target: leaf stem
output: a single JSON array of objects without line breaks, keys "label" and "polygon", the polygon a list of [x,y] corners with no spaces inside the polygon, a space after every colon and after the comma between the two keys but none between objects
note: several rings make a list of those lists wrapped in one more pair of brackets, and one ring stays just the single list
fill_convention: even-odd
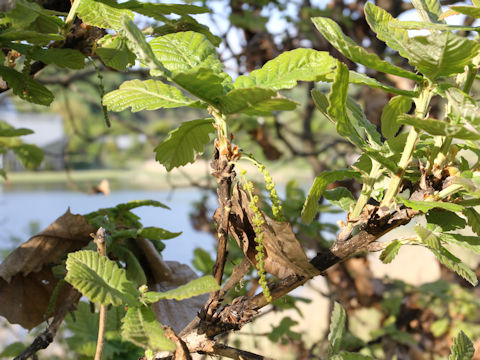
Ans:
[{"label": "leaf stem", "polygon": [[71,8],[69,12],[65,21],[65,33],[67,33],[70,27],[70,24],[74,21],[77,11],[78,8],[82,0],[74,0],[72,4],[71,3]]},{"label": "leaf stem", "polygon": [[[95,355],[94,360],[101,360],[103,350],[104,342],[104,336],[106,323],[107,313],[107,305],[100,305],[99,323],[99,327],[97,341],[96,351]],[[95,243],[97,246],[98,251],[102,256],[106,256],[106,252],[105,231],[101,226],[95,234],[90,234],[93,238]]]},{"label": "leaf stem", "polygon": [[[398,192],[406,169],[411,160],[419,135],[419,133],[413,126],[409,132],[399,165],[401,171],[393,176],[390,182],[389,186],[380,206],[389,206]],[[429,104],[433,94],[432,90],[430,86],[425,86],[420,90],[419,96],[416,100],[416,107],[415,116],[422,119],[426,116]]]},{"label": "leaf stem", "polygon": [[362,187],[361,193],[353,210],[350,216],[353,219],[359,216],[370,198],[371,194],[373,190],[373,186],[377,179],[378,173],[381,168],[381,164],[374,160],[372,160],[372,168],[368,177],[364,183]]}]

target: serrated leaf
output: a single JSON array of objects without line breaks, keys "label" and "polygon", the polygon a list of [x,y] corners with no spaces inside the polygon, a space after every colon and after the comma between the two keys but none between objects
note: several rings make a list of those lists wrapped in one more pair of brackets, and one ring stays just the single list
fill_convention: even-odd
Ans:
[{"label": "serrated leaf", "polygon": [[328,338],[328,353],[329,357],[333,355],[338,354],[345,329],[346,317],[346,313],[342,306],[339,303],[335,302],[331,317],[329,333]]},{"label": "serrated leaf", "polygon": [[475,352],[475,349],[472,342],[464,332],[461,329],[458,334],[454,339],[453,344],[450,349],[451,353],[448,360],[472,360]]},{"label": "serrated leaf", "polygon": [[0,33],[0,41],[4,42],[17,41],[22,41],[22,40],[39,45],[45,45],[52,41],[64,40],[63,36],[56,34],[50,34],[40,33],[35,31],[23,30],[7,30]]},{"label": "serrated leaf", "polygon": [[155,227],[144,227],[146,228],[139,229],[137,233],[140,236],[150,240],[168,240],[177,237],[183,233],[181,232],[170,232],[161,228]]},{"label": "serrated leaf", "polygon": [[134,284],[128,280],[124,269],[119,268],[115,262],[96,252],[87,250],[83,250],[69,254],[66,262],[67,272],[65,280],[77,289],[91,301],[105,305],[111,304],[117,306],[126,304],[130,306],[139,306],[137,298],[139,294]]},{"label": "serrated leaf", "polygon": [[182,166],[195,160],[195,156],[203,152],[204,146],[210,142],[209,134],[215,131],[212,119],[200,119],[182,123],[180,127],[170,132],[168,138],[158,145],[154,150],[156,154],[156,160],[162,164],[169,171],[175,167]]},{"label": "serrated leaf", "polygon": [[[157,59],[174,75],[179,72],[183,72],[194,68],[198,66],[210,67],[218,73],[222,72],[222,65],[218,59],[214,45],[202,34],[191,31],[179,32],[157,37],[149,43]],[[154,76],[162,75],[157,71],[151,69],[151,74]]]},{"label": "serrated leaf", "polygon": [[273,111],[292,110],[296,109],[297,103],[288,99],[281,97],[276,91],[258,87],[254,87],[250,88],[244,88],[234,89],[218,99],[221,108],[224,114],[244,113],[248,115],[262,115],[269,116]]},{"label": "serrated leaf", "polygon": [[92,0],[81,0],[77,10],[77,16],[85,22],[90,25],[96,26],[101,28],[118,30],[123,28],[122,21],[125,16],[133,20],[134,15],[132,11],[124,9],[115,8],[115,1],[101,1],[103,2]]},{"label": "serrated leaf", "polygon": [[447,136],[460,139],[467,140],[480,140],[480,134],[477,133],[468,129],[464,126],[460,124],[453,124],[443,121],[430,118],[424,119],[418,118],[414,116],[406,115],[400,115],[397,119],[398,124],[407,124],[413,126],[418,129],[422,130],[432,135],[439,136]]},{"label": "serrated leaf", "polygon": [[480,8],[479,8],[475,6],[450,6],[450,9],[458,13],[459,13],[476,18],[480,18]]},{"label": "serrated leaf", "polygon": [[312,21],[316,27],[322,34],[335,48],[337,50],[349,59],[365,66],[379,71],[411,79],[416,81],[420,81],[422,77],[413,73],[391,64],[390,62],[380,59],[376,54],[367,52],[365,49],[358,45],[349,37],[344,34],[338,24],[329,18],[317,17],[312,19]]},{"label": "serrated leaf", "polygon": [[[433,209],[429,211],[426,215],[426,219],[428,224],[433,224],[440,227],[444,231],[448,231],[462,229],[467,225],[466,221],[453,212],[449,211],[442,211]],[[463,209],[464,212],[469,209]]]},{"label": "serrated leaf", "polygon": [[161,36],[166,35],[172,33],[189,31],[193,31],[197,33],[203,34],[213,45],[217,47],[223,41],[219,37],[212,34],[208,26],[201,24],[195,19],[192,17],[187,15],[183,15],[178,19],[165,19],[165,24],[162,26],[156,27],[153,29],[155,34]]},{"label": "serrated leaf", "polygon": [[449,31],[437,33],[427,36],[420,36],[409,38],[404,45],[408,52],[408,56],[409,62],[413,65],[424,75],[430,79],[434,80],[440,77],[446,77],[455,75],[463,72],[466,65],[470,64],[472,60],[478,53],[480,47],[477,42],[455,34]]},{"label": "serrated leaf", "polygon": [[183,88],[204,101],[217,107],[218,105],[219,98],[223,96],[226,92],[223,84],[225,79],[210,68],[202,67],[197,67],[187,71],[179,73],[172,77],[173,81]]},{"label": "serrated leaf", "polygon": [[352,170],[348,170],[337,170],[328,172],[324,172],[317,176],[314,181],[308,195],[302,210],[302,218],[305,223],[310,223],[316,214],[317,213],[318,203],[328,185],[329,184],[336,181],[342,180],[345,178],[352,178],[358,176],[357,172]]},{"label": "serrated leaf", "polygon": [[480,31],[480,27],[464,25],[452,25],[440,23],[434,23],[418,21],[399,21],[390,25],[393,27],[411,30],[420,30],[424,29],[435,30],[453,30],[474,31]]},{"label": "serrated leaf", "polygon": [[318,81],[328,74],[333,73],[336,65],[336,60],[326,52],[317,51],[312,49],[303,49],[301,48],[290,51],[286,51],[274,59],[269,61],[260,69],[252,71],[248,76],[239,76],[233,85],[236,88],[261,87],[276,90],[293,88],[300,81]]},{"label": "serrated leaf", "polygon": [[480,215],[475,209],[471,208],[464,208],[462,212],[467,218],[467,222],[468,224],[477,235],[480,235]]},{"label": "serrated leaf", "polygon": [[417,233],[421,241],[427,245],[430,249],[441,250],[442,246],[439,235],[427,229],[420,225],[416,225],[414,228],[416,233]]},{"label": "serrated leaf", "polygon": [[22,144],[11,147],[12,151],[16,154],[26,169],[35,169],[40,165],[44,158],[44,154],[43,150],[35,145],[29,144]]},{"label": "serrated leaf", "polygon": [[476,236],[469,236],[453,233],[442,233],[441,236],[442,240],[449,242],[468,249],[480,255],[480,237]]},{"label": "serrated leaf", "polygon": [[95,48],[95,53],[100,56],[105,65],[113,68],[117,70],[122,71],[126,69],[130,65],[134,64],[136,58],[134,54],[129,50],[125,40],[121,36],[113,37],[108,34],[97,43],[98,45],[96,49]]},{"label": "serrated leaf", "polygon": [[391,263],[398,253],[400,248],[402,244],[399,240],[394,240],[383,250],[379,257],[382,262],[386,264]]},{"label": "serrated leaf", "polygon": [[220,288],[215,279],[210,275],[199,278],[190,281],[186,284],[165,292],[148,292],[143,295],[142,299],[147,303],[154,303],[160,300],[165,299],[170,299],[181,300],[208,293],[219,290]]},{"label": "serrated leaf", "polygon": [[195,102],[184,96],[182,92],[178,89],[161,81],[152,79],[144,81],[135,80],[126,81],[121,85],[119,89],[107,93],[103,98],[103,104],[111,111],[122,111],[130,106],[132,112],[144,110],[155,110],[161,108],[173,108],[193,105]]},{"label": "serrated leaf", "polygon": [[476,274],[465,264],[446,249],[442,246],[439,250],[431,248],[430,249],[434,254],[439,261],[444,265],[455,272],[474,286],[478,285],[478,280]]},{"label": "serrated leaf", "polygon": [[26,44],[12,43],[7,46],[25,55],[29,55],[32,59],[41,61],[47,64],[54,64],[59,67],[63,68],[82,69],[85,64],[85,58],[80,51],[73,49],[47,48],[49,49],[40,48],[36,46],[31,46]]},{"label": "serrated leaf", "polygon": [[291,330],[291,327],[296,325],[299,323],[294,320],[287,316],[288,317],[283,317],[278,326],[270,326],[272,327],[271,331],[267,334],[268,339],[273,342],[277,342],[281,341],[282,345],[286,339],[293,340],[301,340],[301,334],[297,332]]},{"label": "serrated leaf", "polygon": [[390,93],[411,97],[415,97],[419,94],[416,91],[404,90],[393,87],[382,83],[364,74],[355,72],[356,71],[350,71],[349,82],[359,85],[364,85],[368,86],[372,88],[378,88]]},{"label": "serrated leaf", "polygon": [[47,106],[53,101],[54,97],[52,93],[45,87],[36,81],[25,75],[13,69],[4,66],[0,66],[0,76],[7,82],[13,93],[22,99],[34,103]]},{"label": "serrated leaf", "polygon": [[424,201],[417,201],[404,199],[400,197],[397,197],[396,200],[402,203],[406,206],[416,211],[420,211],[425,213],[432,209],[436,208],[440,208],[454,212],[458,212],[463,210],[463,206],[453,203],[444,202]]},{"label": "serrated leaf", "polygon": [[355,200],[353,196],[347,188],[341,187],[337,187],[337,188],[330,190],[325,191],[323,195],[326,199],[330,201],[331,204],[337,206],[346,211],[350,211],[351,207],[355,202]]},{"label": "serrated leaf", "polygon": [[8,12],[2,20],[2,24],[11,24],[13,28],[29,30],[39,33],[56,33],[63,25],[63,21],[56,16],[52,16],[50,12],[42,7],[37,3],[24,0],[17,0],[15,3],[15,8]]},{"label": "serrated leaf", "polygon": [[398,131],[401,125],[397,121],[398,116],[405,113],[409,111],[412,105],[412,100],[410,97],[404,96],[399,95],[392,98],[389,102],[383,109],[381,117],[381,130],[386,139],[393,138]]},{"label": "serrated leaf", "polygon": [[210,10],[206,7],[187,4],[169,4],[145,3],[134,0],[130,0],[122,3],[118,3],[112,0],[95,0],[97,1],[118,9],[127,9],[132,10],[140,14],[162,21],[164,20],[164,15],[175,14],[179,15],[196,14],[206,13]]},{"label": "serrated leaf", "polygon": [[439,19],[442,13],[441,5],[438,0],[412,0],[412,3],[417,10],[422,20],[428,22],[434,23],[438,23],[445,22]]},{"label": "serrated leaf", "polygon": [[135,283],[137,287],[142,285],[147,284],[147,279],[144,271],[138,259],[133,252],[128,249],[128,248],[117,243],[115,243],[111,246],[111,250],[119,260],[123,261],[126,265],[126,272],[127,278]]},{"label": "serrated leaf", "polygon": [[158,322],[152,310],[146,306],[129,308],[126,315],[122,321],[122,337],[143,348],[155,351],[160,350],[173,351],[175,350],[175,346],[170,340],[165,337],[162,324]]}]

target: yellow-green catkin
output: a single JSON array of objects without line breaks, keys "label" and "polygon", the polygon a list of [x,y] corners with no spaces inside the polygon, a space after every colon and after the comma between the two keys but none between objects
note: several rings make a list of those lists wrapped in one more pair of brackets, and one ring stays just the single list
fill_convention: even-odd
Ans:
[{"label": "yellow-green catkin", "polygon": [[259,277],[259,283],[262,288],[264,296],[268,302],[272,302],[272,298],[267,283],[266,275],[264,266],[264,262],[265,252],[263,244],[263,237],[262,226],[265,222],[264,218],[258,207],[259,196],[253,194],[254,185],[251,181],[245,181],[243,188],[248,194],[250,198],[249,208],[251,209],[254,214],[252,221],[254,226],[256,248],[256,255],[255,257],[257,262],[256,267]]},{"label": "yellow-green catkin", "polygon": [[285,215],[283,213],[282,208],[275,186],[273,179],[269,173],[264,165],[256,162],[256,164],[263,175],[266,186],[267,191],[269,191],[269,194],[272,205],[272,210],[273,216],[276,221],[286,221]]}]

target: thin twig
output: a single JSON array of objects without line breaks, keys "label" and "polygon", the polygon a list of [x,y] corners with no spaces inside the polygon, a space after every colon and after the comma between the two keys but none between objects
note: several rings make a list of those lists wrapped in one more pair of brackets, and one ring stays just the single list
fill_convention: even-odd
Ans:
[{"label": "thin twig", "polygon": [[223,298],[228,291],[238,284],[248,272],[251,266],[251,264],[248,258],[244,257],[241,263],[235,267],[232,273],[232,274],[224,285],[219,294],[219,298]]},{"label": "thin twig", "polygon": [[[99,329],[98,331],[97,344],[95,356],[94,360],[101,360],[104,342],[104,336],[107,317],[107,305],[101,305],[100,308]],[[105,231],[101,226],[95,234],[90,234],[93,238],[99,252],[101,256],[106,256],[106,252]]]},{"label": "thin twig", "polygon": [[221,344],[215,344],[213,350],[213,354],[226,357],[237,360],[274,360],[269,358],[256,354],[246,351],[238,349]]}]

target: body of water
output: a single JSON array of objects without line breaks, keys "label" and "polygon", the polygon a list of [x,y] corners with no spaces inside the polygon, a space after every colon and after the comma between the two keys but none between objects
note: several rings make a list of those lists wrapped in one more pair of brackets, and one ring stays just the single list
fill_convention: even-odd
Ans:
[{"label": "body of water", "polygon": [[[72,214],[85,214],[100,208],[110,207],[133,200],[151,199],[159,201],[169,206],[171,210],[149,206],[133,209],[134,213],[141,217],[141,221],[144,226],[157,226],[173,232],[184,231],[179,237],[166,241],[166,247],[163,254],[165,260],[173,260],[189,264],[193,258],[193,249],[200,247],[210,252],[214,249],[214,241],[212,236],[206,233],[196,231],[190,223],[189,214],[193,211],[192,203],[201,200],[202,192],[197,189],[181,189],[173,192],[169,191],[147,191],[137,190],[115,191],[109,196],[93,195],[65,190],[57,191],[4,191],[0,196],[0,250],[16,247],[16,239],[20,238],[22,243],[31,237],[31,222],[38,224],[39,230],[43,230],[70,207]],[[209,202],[212,209],[217,205],[213,196]]]}]

